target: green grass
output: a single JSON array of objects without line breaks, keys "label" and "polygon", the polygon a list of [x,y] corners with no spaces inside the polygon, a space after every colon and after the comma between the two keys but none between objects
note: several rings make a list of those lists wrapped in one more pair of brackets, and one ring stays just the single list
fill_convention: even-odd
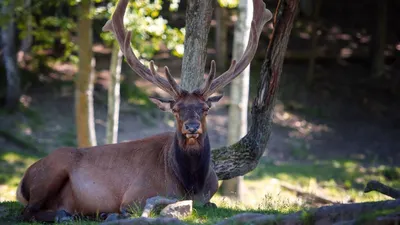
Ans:
[{"label": "green grass", "polygon": [[[378,193],[363,194],[364,185],[370,180],[374,179],[396,188],[400,188],[400,168],[385,166],[367,166],[360,162],[351,160],[331,160],[327,161],[316,161],[312,163],[291,163],[275,164],[271,162],[261,161],[258,167],[246,176],[244,181],[245,185],[244,201],[239,202],[223,197],[218,194],[213,197],[212,202],[217,203],[217,209],[194,206],[194,213],[183,220],[190,224],[212,224],[240,213],[248,212],[268,214],[284,214],[316,206],[309,202],[297,197],[296,193],[292,193],[281,188],[280,183],[283,182],[298,186],[305,191],[322,195],[338,201],[344,201],[349,198],[357,202],[383,200],[388,198]],[[25,224],[19,222],[18,217],[22,209],[21,205],[15,202],[15,190],[26,168],[44,155],[31,154],[24,152],[0,150],[0,224]],[[79,220],[69,224],[98,224],[96,221]],[[134,206],[131,210],[135,218],[141,214],[141,210]],[[304,220],[310,220],[305,213]]]},{"label": "green grass", "polygon": [[[235,205],[229,205],[223,203],[217,208],[208,208],[200,206],[194,206],[193,210],[193,214],[182,220],[188,224],[201,224],[205,225],[214,224],[220,221],[241,213],[257,213],[268,214],[285,213],[289,213],[299,209],[296,207],[291,208],[291,210],[282,212],[278,210],[275,210],[267,208],[248,208],[244,207],[239,204]],[[40,223],[27,223],[21,222],[21,213],[23,206],[16,202],[0,202],[0,224],[14,224],[18,225],[33,224],[42,224]],[[62,224],[83,224],[81,225],[97,224],[100,222],[98,221],[80,219],[73,222]],[[132,216],[133,217],[137,217],[141,215],[141,210],[134,210]],[[151,216],[155,216],[154,214]]]}]

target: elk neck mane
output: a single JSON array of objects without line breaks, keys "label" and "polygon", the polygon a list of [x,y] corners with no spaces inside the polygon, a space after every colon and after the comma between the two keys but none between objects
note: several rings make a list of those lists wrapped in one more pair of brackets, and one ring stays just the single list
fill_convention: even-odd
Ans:
[{"label": "elk neck mane", "polygon": [[211,151],[209,139],[207,133],[203,133],[199,138],[198,143],[195,147],[189,147],[184,144],[184,139],[176,132],[173,139],[170,151],[168,165],[178,180],[182,185],[184,189],[187,194],[196,194],[202,190],[209,171],[211,156]]}]

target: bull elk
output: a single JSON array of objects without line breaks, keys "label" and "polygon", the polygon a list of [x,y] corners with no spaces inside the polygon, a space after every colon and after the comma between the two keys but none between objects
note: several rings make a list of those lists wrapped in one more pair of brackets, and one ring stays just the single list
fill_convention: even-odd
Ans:
[{"label": "bull elk", "polygon": [[270,20],[272,15],[261,0],[254,0],[254,9],[251,30],[246,50],[238,62],[233,60],[228,70],[215,79],[216,70],[214,61],[211,62],[211,68],[209,74],[204,83],[200,88],[192,92],[181,89],[170,73],[169,69],[165,67],[166,79],[157,73],[153,62],[150,63],[150,69],[143,65],[134,54],[130,45],[131,32],[125,30],[123,20],[126,8],[129,0],[120,0],[112,17],[104,26],[103,30],[112,32],[117,40],[126,59],[127,64],[142,78],[156,85],[170,95],[169,99],[152,97],[151,99],[161,110],[172,112],[176,120],[176,131],[164,133],[143,139],[134,141],[86,148],[76,148],[68,147],[57,149],[28,168],[19,184],[17,191],[17,198],[25,207],[22,213],[24,221],[52,221],[75,214],[86,215],[94,215],[98,213],[119,213],[124,214],[129,206],[136,203],[143,207],[147,199],[154,196],[163,196],[171,198],[191,199],[200,203],[207,204],[218,189],[217,177],[210,163],[211,157],[211,151],[206,122],[206,117],[212,104],[218,102],[222,96],[210,96],[228,84],[246,68],[254,57],[262,29],[266,22]]}]

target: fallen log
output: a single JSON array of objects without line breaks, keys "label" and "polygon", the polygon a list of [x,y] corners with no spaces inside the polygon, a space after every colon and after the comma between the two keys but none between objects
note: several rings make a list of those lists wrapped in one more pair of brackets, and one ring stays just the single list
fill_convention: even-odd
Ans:
[{"label": "fallen log", "polygon": [[[343,224],[353,224],[352,222],[356,223],[359,219],[383,210],[393,212],[400,211],[400,199],[395,200],[372,202],[344,204],[339,204],[317,208],[285,215],[280,215],[272,214],[268,215],[253,213],[247,213],[239,214],[218,223],[216,225],[240,224],[249,223],[255,225],[260,224],[289,225],[298,225],[307,224],[324,225],[333,224],[341,222],[346,222]],[[384,217],[371,218],[371,219],[362,224],[378,224],[377,220],[379,219],[383,220]],[[390,221],[396,221],[400,222],[399,217],[390,217]]]}]

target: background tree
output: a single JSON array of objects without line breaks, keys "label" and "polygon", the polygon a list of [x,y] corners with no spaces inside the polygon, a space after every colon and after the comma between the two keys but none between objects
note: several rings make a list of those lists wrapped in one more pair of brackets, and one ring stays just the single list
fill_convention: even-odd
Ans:
[{"label": "background tree", "polygon": [[76,120],[78,147],[85,147],[98,145],[97,144],[94,119],[93,98],[93,88],[95,76],[94,65],[95,67],[95,62],[92,51],[92,18],[91,20],[92,12],[92,0],[82,0],[79,6],[80,12],[77,26],[78,28],[78,44],[79,48],[78,52],[79,58],[79,69],[76,81],[75,100]]},{"label": "background tree", "polygon": [[227,3],[216,0],[215,3],[216,7],[215,8],[215,18],[216,22],[215,33],[215,41],[216,57],[218,60],[216,61],[217,67],[217,71],[223,71],[227,69],[228,55],[228,31],[229,19],[230,21],[229,15],[228,4],[225,4]]},{"label": "background tree", "polygon": [[[231,84],[230,95],[229,118],[230,123],[228,125],[228,144],[231,145],[238,141],[241,138],[247,134],[247,120],[248,104],[250,67],[250,64]],[[251,23],[253,11],[253,5],[252,0],[240,0],[238,8],[238,20],[236,20],[233,41],[233,59],[239,59],[243,53],[247,45],[247,40],[249,39]],[[224,181],[221,187],[223,195],[232,196],[242,200],[243,185],[242,183],[243,177],[239,175],[238,177]]]},{"label": "background tree", "polygon": [[20,75],[18,69],[16,58],[16,36],[14,12],[16,3],[12,1],[1,1],[1,5],[2,15],[8,19],[7,23],[2,27],[1,34],[1,43],[3,51],[3,61],[5,66],[7,82],[6,103],[5,105],[7,109],[13,110],[17,108],[21,94],[20,81]]},{"label": "background tree", "polygon": [[371,47],[372,66],[371,68],[372,74],[371,72],[372,77],[378,77],[382,76],[385,72],[385,51],[387,47],[387,24],[388,4],[388,0],[383,0],[375,3],[377,8],[376,12],[376,16],[377,20],[375,21],[375,25],[372,38]]},{"label": "background tree", "polygon": [[17,60],[19,64],[25,64],[26,56],[29,52],[33,41],[33,37],[32,24],[33,23],[32,8],[31,4],[32,0],[24,0],[24,8],[26,9],[25,13],[26,15],[26,19],[25,23],[26,29],[24,29],[22,36],[22,40],[20,48],[20,50],[18,53],[18,60]]},{"label": "background tree", "polygon": [[110,82],[108,90],[108,106],[107,127],[106,142],[110,144],[112,143],[116,143],[118,139],[118,127],[119,119],[120,97],[120,79],[121,75],[122,53],[119,46],[115,40],[112,47],[112,52],[110,64]]},{"label": "background tree", "polygon": [[[307,81],[308,85],[311,85],[314,79],[315,68],[316,63],[316,59],[318,55],[318,33],[320,20],[319,15],[322,2],[321,0],[305,0],[303,4],[303,5],[307,5],[312,9],[308,11],[312,11],[311,20],[310,27],[311,25],[311,51],[310,55],[309,60],[307,75]],[[306,3],[309,2],[308,4]]]}]

